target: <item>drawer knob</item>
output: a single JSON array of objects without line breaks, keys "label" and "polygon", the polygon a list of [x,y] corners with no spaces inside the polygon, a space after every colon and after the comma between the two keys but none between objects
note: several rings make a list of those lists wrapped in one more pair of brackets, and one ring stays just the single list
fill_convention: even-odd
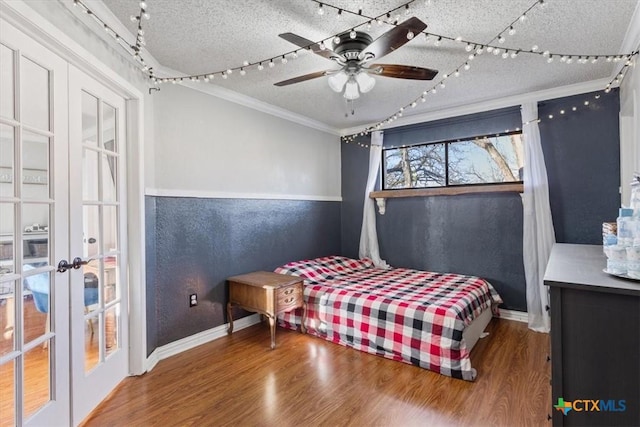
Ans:
[{"label": "drawer knob", "polygon": [[285,304],[288,304],[294,301],[296,299],[293,297],[288,297],[290,298],[286,298],[284,301]]},{"label": "drawer knob", "polygon": [[285,295],[287,295],[291,294],[294,290],[293,288],[288,288],[290,289],[286,289],[284,292]]}]

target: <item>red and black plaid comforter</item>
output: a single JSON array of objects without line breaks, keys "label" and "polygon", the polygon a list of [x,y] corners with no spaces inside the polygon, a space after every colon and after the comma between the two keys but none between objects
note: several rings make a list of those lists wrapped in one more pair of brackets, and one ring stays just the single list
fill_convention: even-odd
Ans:
[{"label": "red and black plaid comforter", "polygon": [[[305,277],[304,297],[307,304],[307,317],[306,326],[309,333],[355,349],[416,365],[449,376],[466,380],[474,380],[477,372],[472,367],[462,332],[483,310],[496,309],[502,299],[489,283],[479,277],[429,272],[400,268],[387,270],[375,268],[370,260],[354,260],[342,257],[326,257],[289,263],[274,270],[279,273]],[[301,322],[301,309],[280,315],[279,324],[284,327],[295,329]]]}]

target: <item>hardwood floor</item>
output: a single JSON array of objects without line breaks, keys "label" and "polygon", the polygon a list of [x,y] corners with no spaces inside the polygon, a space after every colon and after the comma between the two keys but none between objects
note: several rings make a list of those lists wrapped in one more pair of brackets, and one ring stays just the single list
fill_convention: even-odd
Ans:
[{"label": "hardwood floor", "polygon": [[[49,401],[51,396],[49,363],[50,355],[49,347],[38,345],[25,354],[24,363],[23,393],[24,413],[25,419],[36,412]],[[0,365],[0,427],[10,426],[14,425],[15,367],[14,362],[8,362]],[[36,310],[31,296],[25,296],[24,304],[25,341],[29,342],[43,335],[46,327],[47,315]],[[8,309],[8,300],[0,300],[0,356],[8,353],[14,350],[13,333],[8,331],[7,327],[14,324],[9,322],[9,317],[13,317],[13,308]],[[88,323],[85,327],[85,360],[86,366],[92,367],[99,361],[98,336],[91,333]]]},{"label": "hardwood floor", "polygon": [[150,372],[140,377],[127,378],[84,422],[83,426],[224,425],[298,426],[330,425],[441,426],[548,426],[547,416],[551,411],[550,366],[545,360],[549,350],[549,335],[532,332],[523,323],[493,319],[488,328],[489,336],[479,341],[472,353],[472,361],[479,374],[475,382],[457,380],[402,363],[367,354],[310,336],[277,328],[277,348],[271,351],[268,325],[264,323],[237,332],[162,361]]}]

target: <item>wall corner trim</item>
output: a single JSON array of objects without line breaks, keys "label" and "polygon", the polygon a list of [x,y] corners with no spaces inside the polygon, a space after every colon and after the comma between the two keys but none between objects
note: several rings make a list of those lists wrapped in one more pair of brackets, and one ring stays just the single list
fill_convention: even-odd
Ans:
[{"label": "wall corner trim", "polygon": [[145,196],[168,197],[208,198],[213,199],[248,199],[271,200],[289,200],[312,201],[333,201],[342,202],[342,196],[305,195],[291,194],[263,193],[225,192],[220,191],[200,190],[168,189],[146,188],[145,192]]},{"label": "wall corner trim", "polygon": [[499,309],[499,319],[511,320],[520,322],[524,323],[528,323],[528,313],[519,311],[503,309]]},{"label": "wall corner trim", "polygon": [[[146,372],[150,371],[156,366],[158,362],[165,359],[227,335],[228,324],[225,324],[209,329],[181,339],[155,349],[147,359]],[[259,314],[254,314],[234,321],[234,332],[254,325],[260,323],[261,319]]]}]

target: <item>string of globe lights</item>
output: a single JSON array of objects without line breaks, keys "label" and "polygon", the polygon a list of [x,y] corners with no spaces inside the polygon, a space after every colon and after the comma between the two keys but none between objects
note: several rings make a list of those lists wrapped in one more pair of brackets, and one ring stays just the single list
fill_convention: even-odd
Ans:
[{"label": "string of globe lights", "polygon": [[[428,95],[437,93],[438,89],[444,89],[446,80],[452,75],[458,77],[462,71],[470,70],[470,62],[485,51],[497,55],[502,52],[502,58],[515,58],[520,53],[536,54],[546,58],[549,64],[557,57],[562,62],[570,64],[575,60],[579,64],[596,63],[601,59],[611,62],[626,61],[621,70],[606,86],[605,93],[609,93],[611,89],[622,82],[634,57],[638,55],[638,50],[628,54],[604,55],[584,55],[552,53],[548,51],[540,52],[538,46],[534,45],[531,49],[520,49],[506,48],[502,51],[502,47],[491,43],[497,40],[500,45],[505,42],[505,34],[514,35],[516,31],[515,26],[526,21],[528,15],[533,8],[538,6],[544,8],[549,0],[536,0],[533,4],[487,43],[483,43],[422,31],[428,43],[432,38],[436,47],[443,40],[464,44],[466,50],[469,54],[468,58],[449,74],[444,74],[442,79],[432,87],[422,92],[421,96],[392,115],[358,133],[342,137],[342,141],[346,143],[354,142],[357,137],[366,135],[401,117],[407,108],[414,108],[418,102],[425,102]],[[345,31],[336,34],[319,42],[260,61],[253,62],[245,61],[242,66],[205,74],[179,77],[157,78],[153,73],[153,69],[147,65],[141,54],[145,42],[142,21],[150,19],[147,2],[141,0],[139,13],[130,17],[131,21],[137,23],[136,39],[133,44],[128,43],[121,35],[98,16],[81,0],[73,0],[73,5],[79,7],[105,30],[117,43],[135,59],[154,84],[169,82],[175,83],[186,80],[208,82],[218,74],[225,78],[238,70],[240,75],[246,75],[246,68],[254,66],[260,71],[265,68],[263,64],[267,63],[269,68],[273,68],[277,59],[283,64],[287,64],[287,57],[297,58],[299,52],[310,50],[313,45],[325,46]],[[338,18],[344,13],[361,16],[368,21],[350,29],[351,33],[363,26],[368,30],[374,21],[380,24],[397,25],[402,18],[398,12],[404,10],[404,15],[409,15],[411,11],[410,7],[419,0],[412,0],[375,17],[365,16],[361,6],[357,12],[337,7],[319,0],[310,0],[318,4],[318,15],[325,15],[324,8],[335,10]],[[416,34],[408,33],[406,38],[413,39]],[[559,116],[564,115],[569,110],[559,110]],[[424,0],[428,6],[433,0]],[[571,111],[576,111],[578,107],[572,107]],[[357,144],[368,148],[368,144]]]},{"label": "string of globe lights", "polygon": [[[268,64],[268,68],[273,68],[277,62],[284,64],[288,63],[288,58],[297,59],[300,52],[311,51],[314,46],[319,46],[321,50],[327,49],[331,44],[340,42],[339,36],[348,32],[351,38],[356,38],[356,29],[364,29],[369,31],[374,23],[396,26],[401,22],[401,10],[406,16],[411,14],[411,6],[420,0],[410,0],[377,16],[364,15],[362,5],[357,12],[345,8],[341,8],[319,0],[310,0],[318,4],[318,15],[325,15],[325,8],[335,10],[338,19],[347,14],[355,15],[364,18],[365,22],[332,35],[324,39],[269,58],[251,62],[245,60],[241,66],[233,67],[201,74],[158,78],[151,79],[154,84],[163,83],[177,83],[190,80],[197,82],[203,81],[208,82],[218,76],[226,79],[236,71],[242,76],[246,75],[247,70],[254,67],[261,71],[265,68],[263,64]],[[455,38],[450,36],[422,31],[427,41],[431,37],[435,39],[434,45],[439,46],[443,40],[466,44],[466,50],[479,49],[481,53],[485,48],[497,55],[500,51],[500,47],[464,39],[460,37]],[[524,22],[529,11],[539,5],[544,7],[547,0],[536,0],[530,7],[507,27],[503,31],[515,34],[514,26],[518,22]],[[494,37],[491,41],[498,39],[501,44],[505,40],[502,33],[498,36]],[[510,49],[512,57],[525,50]],[[416,35],[410,31],[407,35],[407,39],[413,39]],[[528,53],[542,54],[542,52],[526,51]],[[432,0],[421,0],[430,5]],[[461,72],[456,69],[456,76]],[[573,58],[573,54],[566,57]]]},{"label": "string of globe lights", "polygon": [[[379,129],[403,116],[405,110],[416,107],[419,102],[425,103],[427,96],[436,94],[438,90],[446,88],[445,81],[452,75],[459,77],[462,70],[468,71],[471,67],[470,62],[485,51],[498,55],[503,48],[491,44],[496,40],[500,43],[504,43],[505,39],[504,34],[515,35],[514,24],[527,21],[527,14],[536,6],[546,7],[547,2],[543,0],[536,0],[530,7],[501,31],[488,43],[480,44],[467,41],[459,37],[446,39],[466,44],[466,51],[470,53],[467,59],[455,69],[452,73],[444,74],[442,79],[429,88],[423,91],[420,97],[396,111],[394,114],[379,122],[364,129],[363,131],[341,137],[342,141],[346,143],[355,142],[357,137],[367,135],[371,132]],[[535,44],[530,50],[522,49],[505,49],[502,53],[502,59],[516,58],[519,53],[527,53],[539,55],[547,58],[547,63],[552,63],[555,58],[559,58],[560,62],[571,64],[576,59],[578,64],[596,64],[602,57],[608,62],[616,62],[625,61],[623,67],[604,89],[604,93],[609,93],[613,87],[621,84],[629,68],[633,64],[632,60],[639,54],[638,50],[628,54],[604,55],[585,55],[552,53],[548,51],[540,52],[539,47]],[[358,145],[368,149],[368,144],[357,143]],[[560,110],[560,115],[566,114],[567,110]],[[440,41],[441,35],[437,35],[436,44]],[[431,4],[431,0],[426,0],[426,4]],[[426,38],[434,34],[426,33]],[[576,111],[577,107],[573,107],[571,111]],[[311,0],[319,4],[319,0]],[[411,39],[415,35],[406,36]],[[549,119],[554,118],[550,115]]]},{"label": "string of globe lights", "polygon": [[[186,80],[208,82],[218,75],[225,79],[237,70],[241,76],[246,75],[248,68],[254,67],[259,71],[265,70],[265,63],[270,68],[275,67],[276,61],[286,65],[288,58],[296,59],[300,52],[308,51],[317,44],[322,48],[339,39],[339,35],[347,32],[342,31],[316,43],[262,60],[251,62],[245,60],[242,65],[203,74],[160,78],[155,76],[152,68],[147,65],[140,52],[145,43],[142,21],[150,19],[147,2],[143,0],[139,2],[140,10],[138,14],[130,16],[131,22],[137,22],[136,41],[131,45],[121,35],[98,16],[81,0],[73,0],[73,5],[81,8],[83,12],[92,17],[123,48],[140,64],[142,70],[154,84],[170,82],[175,84]],[[553,53],[548,51],[540,52],[538,46],[534,45],[531,49],[518,49],[508,48],[503,51],[501,47],[490,43],[496,40],[501,44],[505,42],[505,34],[514,35],[516,31],[515,25],[526,21],[529,13],[536,6],[545,7],[549,0],[535,0],[531,6],[488,43],[481,43],[464,39],[460,36],[455,38],[449,36],[423,31],[426,41],[434,40],[434,45],[438,46],[444,40],[464,44],[467,51],[471,52],[468,59],[451,73],[444,75],[443,81],[451,75],[458,77],[462,70],[469,70],[471,61],[478,55],[486,51],[497,55],[501,53],[503,58],[515,58],[520,53],[541,55],[547,58],[547,62],[551,63],[557,57],[562,62],[570,64],[576,59],[578,63],[595,63],[603,57],[608,62],[626,61],[625,68],[629,66],[631,58],[639,53],[637,51],[626,55],[584,55]],[[397,26],[401,19],[400,10],[406,15],[411,14],[411,6],[419,0],[410,0],[375,17],[364,15],[362,5],[357,11],[341,8],[319,0],[310,0],[318,4],[318,14],[323,15],[325,8],[335,10],[338,18],[344,13],[361,16],[367,21],[348,30],[354,35],[356,28],[364,27],[369,30],[373,22]],[[624,69],[610,83],[606,89],[620,83],[626,73]],[[426,92],[435,94],[438,90],[434,87]],[[404,108],[395,113],[396,118],[402,115]],[[412,40],[416,35],[410,32],[406,36]],[[422,0],[428,5],[432,5],[432,0]],[[445,84],[441,80],[438,85],[443,89]]]},{"label": "string of globe lights", "polygon": [[[190,80],[196,82],[208,82],[218,76],[226,79],[236,71],[243,77],[251,67],[261,71],[265,69],[265,63],[270,68],[275,67],[276,63],[286,64],[289,59],[296,59],[301,52],[311,51],[313,47],[317,45],[323,50],[328,48],[331,44],[340,42],[339,36],[348,32],[351,38],[356,38],[356,29],[370,30],[375,21],[379,25],[385,24],[395,26],[399,24],[402,18],[402,10],[405,17],[411,14],[411,6],[420,0],[410,0],[377,16],[369,16],[363,13],[362,5],[356,11],[336,6],[321,0],[310,0],[318,5],[317,14],[326,16],[325,10],[335,10],[337,19],[348,14],[358,16],[365,19],[363,23],[339,32],[324,39],[275,56],[252,62],[245,60],[242,65],[195,75],[172,76],[159,78],[151,77],[152,83],[177,83]],[[538,46],[534,46],[530,49],[514,48],[503,48],[502,44],[506,41],[505,35],[515,35],[517,24],[527,21],[530,11],[536,7],[546,8],[548,0],[535,0],[532,5],[488,43],[484,43],[465,39],[460,36],[455,37],[423,31],[425,39],[428,43],[433,39],[434,46],[438,46],[444,41],[451,41],[465,46],[465,50],[470,53],[470,60],[486,51],[495,55],[501,54],[504,59],[515,58],[521,53],[533,54],[546,57],[548,62],[553,62],[554,58],[559,58],[563,62],[570,64],[575,60],[580,63],[596,63],[601,59],[618,62],[631,56],[629,55],[584,55],[564,53],[552,53],[548,51],[540,52]],[[470,64],[465,63],[452,73],[458,76],[462,67],[466,70],[470,69]],[[409,30],[406,37],[411,40],[417,35]],[[422,0],[428,5],[432,5],[432,0]],[[491,44],[497,40],[498,44]]]},{"label": "string of globe lights", "polygon": [[134,43],[130,43],[113,28],[109,25],[94,12],[81,0],[73,0],[73,6],[79,8],[81,11],[89,16],[102,27],[104,28],[105,32],[113,38],[119,46],[123,48],[140,66],[142,71],[150,77],[148,78],[155,79],[153,68],[148,66],[141,53],[142,49],[146,44],[142,22],[150,19],[147,2],[143,0],[139,2],[139,11],[137,15],[131,15],[129,19],[133,22],[137,22],[136,39]]}]

